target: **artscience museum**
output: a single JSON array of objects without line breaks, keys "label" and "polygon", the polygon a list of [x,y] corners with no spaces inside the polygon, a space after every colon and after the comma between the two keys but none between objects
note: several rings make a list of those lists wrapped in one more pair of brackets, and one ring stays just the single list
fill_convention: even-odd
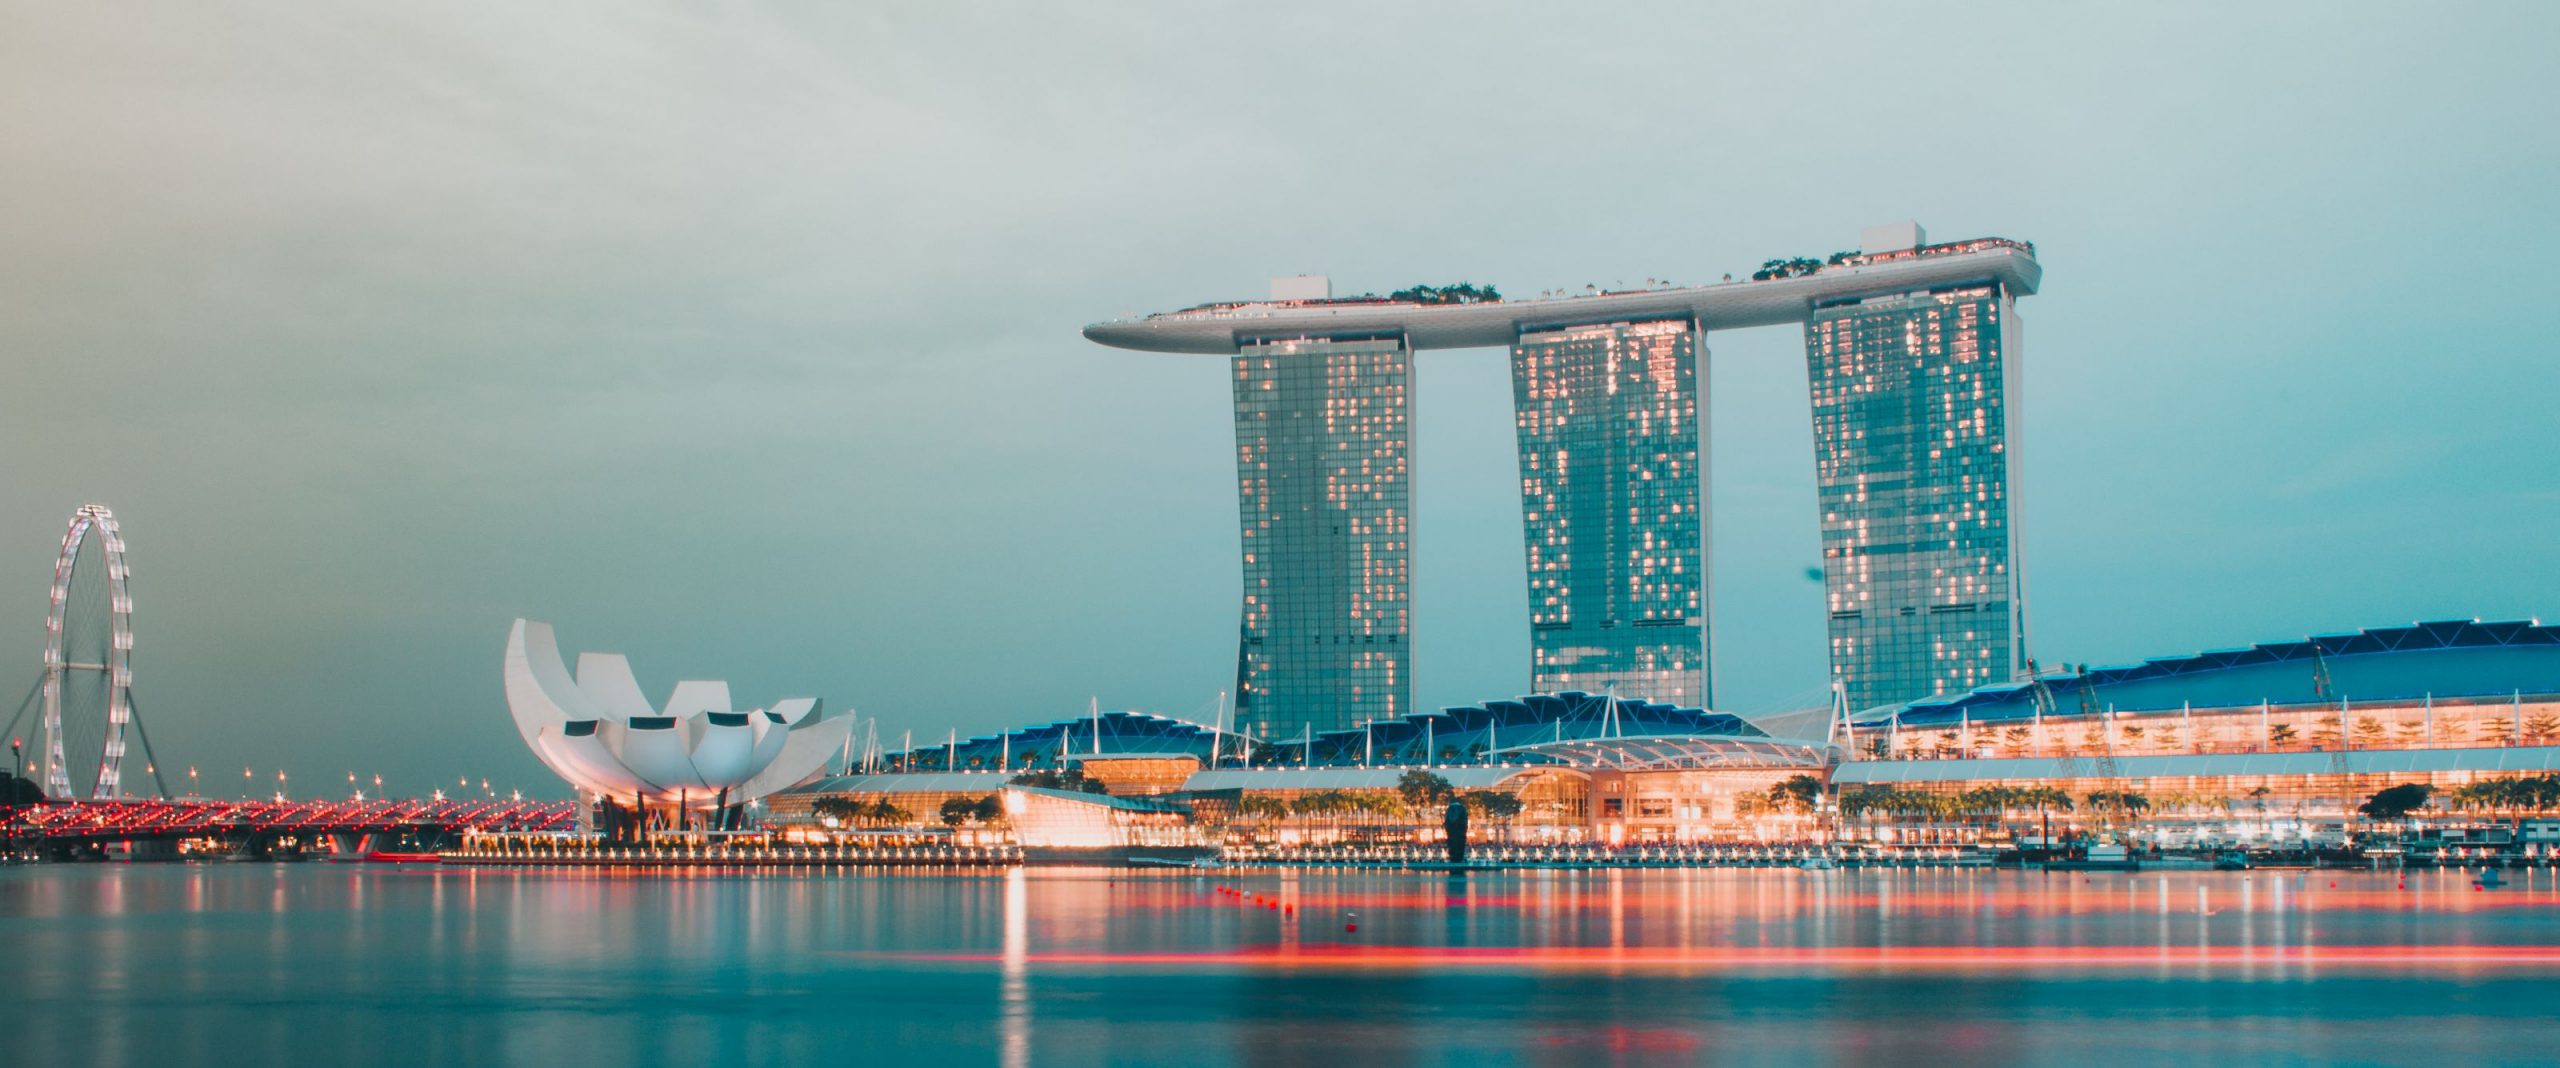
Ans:
[{"label": "artscience museum", "polygon": [[646,811],[653,806],[730,810],[810,778],[847,743],[850,718],[832,714],[817,698],[789,698],[756,708],[736,708],[725,681],[677,682],[663,706],[653,706],[644,695],[625,658],[617,654],[581,652],[573,676],[564,662],[549,624],[516,619],[510,632],[504,658],[505,695],[512,716],[525,743],[547,767],[588,796],[582,799]]}]

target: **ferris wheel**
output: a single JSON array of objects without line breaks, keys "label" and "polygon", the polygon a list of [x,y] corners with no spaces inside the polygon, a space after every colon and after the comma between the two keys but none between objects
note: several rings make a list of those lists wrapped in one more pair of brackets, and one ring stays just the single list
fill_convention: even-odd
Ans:
[{"label": "ferris wheel", "polygon": [[111,510],[93,503],[79,508],[70,520],[56,564],[48,616],[42,682],[42,783],[48,797],[105,799],[120,796],[126,727],[134,721],[130,659],[133,643],[125,547]]}]

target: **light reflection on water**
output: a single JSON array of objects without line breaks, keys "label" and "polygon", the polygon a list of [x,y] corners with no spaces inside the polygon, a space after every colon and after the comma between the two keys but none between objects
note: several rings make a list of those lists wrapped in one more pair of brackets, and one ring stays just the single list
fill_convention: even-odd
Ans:
[{"label": "light reflection on water", "polygon": [[1407,874],[1038,870],[981,873],[673,876],[364,865],[42,865],[0,869],[0,939],[13,993],[0,1047],[32,1064],[396,1063],[566,1065],[804,1063],[1565,1063],[1611,1058],[1708,1063],[2017,1063],[2530,1061],[2560,1045],[2560,882],[2540,871],[2484,893],[2459,874],[1645,871]]}]

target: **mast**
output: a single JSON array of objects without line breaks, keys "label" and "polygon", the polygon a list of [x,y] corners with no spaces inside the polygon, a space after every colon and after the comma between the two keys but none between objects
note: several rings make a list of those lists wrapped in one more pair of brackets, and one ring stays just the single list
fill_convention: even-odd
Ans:
[{"label": "mast", "polygon": [[1220,746],[1226,722],[1226,691],[1218,691],[1217,710],[1213,717],[1212,744],[1209,763],[1209,767],[1214,769],[1218,766],[1220,758]]}]

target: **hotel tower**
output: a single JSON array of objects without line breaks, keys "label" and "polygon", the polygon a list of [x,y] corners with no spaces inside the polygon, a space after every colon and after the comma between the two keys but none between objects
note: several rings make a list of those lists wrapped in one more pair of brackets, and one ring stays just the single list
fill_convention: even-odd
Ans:
[{"label": "hotel tower", "polygon": [[2017,675],[2027,640],[2022,558],[2012,512],[2016,442],[2010,420],[2020,367],[2016,298],[2034,293],[2042,275],[2030,244],[1994,238],[1930,245],[1915,223],[1866,230],[1860,252],[1772,263],[1751,280],[1524,300],[1334,297],[1322,276],[1275,280],[1270,300],[1211,304],[1086,328],[1088,339],[1124,349],[1221,355],[1232,361],[1243,583],[1236,703],[1239,728],[1277,742],[1411,712],[1412,353],[1431,348],[1505,348],[1511,356],[1531,644],[1530,687],[1537,692],[1581,691],[1703,707],[1712,702],[1707,535],[1706,335],[1714,330],[1799,323],[1805,333],[1832,676],[1856,709],[1964,690]]}]

